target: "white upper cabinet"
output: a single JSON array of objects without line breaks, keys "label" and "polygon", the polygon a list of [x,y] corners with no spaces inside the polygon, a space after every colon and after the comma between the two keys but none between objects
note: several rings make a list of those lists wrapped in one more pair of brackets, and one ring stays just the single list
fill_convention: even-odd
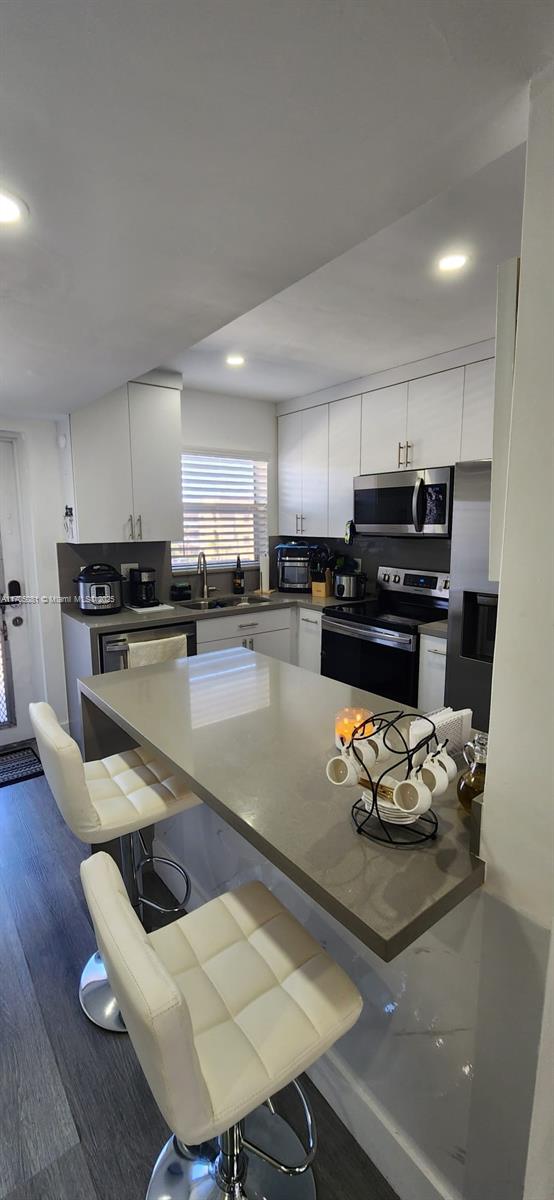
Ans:
[{"label": "white upper cabinet", "polygon": [[70,421],[76,515],[79,542],[121,542],[132,538],[133,520],[133,507],[128,395],[125,385],[107,396],[72,413]]},{"label": "white upper cabinet", "polygon": [[302,535],[321,538],[327,536],[328,522],[328,488],[329,424],[328,405],[324,405],[279,417],[278,427],[279,481],[279,531],[282,536]]},{"label": "white upper cabinet", "polygon": [[182,535],[180,472],[181,434],[180,393],[178,389],[132,383],[71,414],[70,422],[77,533],[75,538],[81,542],[118,542],[137,540],[179,540]]},{"label": "white upper cabinet", "polygon": [[294,412],[278,418],[278,465],[279,487],[279,533],[284,537],[293,536],[300,533],[300,517],[302,505],[302,412]]},{"label": "white upper cabinet", "polygon": [[492,458],[495,372],[495,359],[490,359],[470,364],[465,367],[461,452],[460,457],[461,461],[467,461]]},{"label": "white upper cabinet", "polygon": [[353,480],[360,472],[361,396],[352,396],[329,404],[329,510],[328,537],[339,538],[344,535],[346,523],[353,518]]},{"label": "white upper cabinet", "polygon": [[302,500],[300,532],[309,537],[327,537],[328,525],[329,452],[329,405],[323,405],[304,410],[302,414]]},{"label": "white upper cabinet", "polygon": [[181,540],[182,534],[181,474],[180,470],[181,424],[180,390],[140,383],[130,383],[128,387],[129,401],[129,417],[135,532],[135,538],[142,540]]},{"label": "white upper cabinet", "polygon": [[361,452],[361,474],[370,474],[393,471],[405,466],[406,442],[408,383],[381,388],[363,395],[362,401]]},{"label": "white upper cabinet", "polygon": [[460,457],[463,400],[464,368],[460,367],[410,381],[408,385],[407,428],[407,453],[405,465],[409,468],[424,468],[455,464]]}]

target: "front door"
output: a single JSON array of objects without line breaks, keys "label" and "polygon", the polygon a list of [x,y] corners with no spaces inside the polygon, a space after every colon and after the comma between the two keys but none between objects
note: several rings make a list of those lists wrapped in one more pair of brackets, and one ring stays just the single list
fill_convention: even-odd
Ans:
[{"label": "front door", "polygon": [[20,585],[21,593],[25,594],[19,498],[15,442],[0,433],[0,748],[31,737],[32,733],[27,706],[32,699],[32,659],[30,639],[30,605],[6,603],[9,582],[15,581]]}]

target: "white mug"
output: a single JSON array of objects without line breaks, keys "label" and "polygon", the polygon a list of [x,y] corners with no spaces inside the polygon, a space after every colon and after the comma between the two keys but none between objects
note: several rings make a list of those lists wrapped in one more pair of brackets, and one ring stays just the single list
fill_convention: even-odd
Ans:
[{"label": "white mug", "polygon": [[434,763],[441,766],[446,773],[448,782],[452,782],[456,777],[458,772],[455,760],[448,753],[443,743],[437,750],[432,752],[428,755],[428,759]]},{"label": "white mug", "polygon": [[413,769],[409,778],[421,780],[435,797],[442,795],[446,790],[448,786],[448,777],[443,767],[439,765],[435,765],[428,757],[422,766]]},{"label": "white mug", "polygon": [[339,755],[331,758],[327,764],[326,769],[326,774],[329,781],[337,786],[352,786],[358,783],[362,768],[350,751],[346,751]]},{"label": "white mug", "polygon": [[394,802],[399,809],[406,813],[414,816],[423,814],[430,809],[432,801],[432,795],[428,786],[420,779],[412,775],[409,779],[399,782],[394,789]]}]

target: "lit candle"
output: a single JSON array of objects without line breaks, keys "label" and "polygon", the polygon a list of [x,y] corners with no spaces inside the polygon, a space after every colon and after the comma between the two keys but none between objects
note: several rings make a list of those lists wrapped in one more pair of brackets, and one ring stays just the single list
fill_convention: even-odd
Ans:
[{"label": "lit candle", "polygon": [[362,708],[347,707],[342,709],[336,714],[335,723],[335,737],[344,744],[348,744],[351,740],[355,730],[362,726],[359,732],[361,736],[368,736],[372,733],[374,728],[372,720],[373,713],[369,710]]}]

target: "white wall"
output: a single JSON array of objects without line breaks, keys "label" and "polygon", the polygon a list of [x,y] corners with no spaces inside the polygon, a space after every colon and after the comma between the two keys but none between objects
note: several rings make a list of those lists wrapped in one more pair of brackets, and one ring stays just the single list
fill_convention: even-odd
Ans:
[{"label": "white wall", "polygon": [[[21,491],[21,521],[25,574],[25,589],[28,594],[57,595],[59,591],[56,545],[64,537],[62,497],[55,421],[21,420],[0,414],[0,430],[16,435],[16,455]],[[33,659],[33,684],[36,699],[47,699],[55,709],[61,722],[67,722],[67,706],[62,646],[60,608],[57,604],[29,605],[28,619],[30,623]]]},{"label": "white wall", "polygon": [[261,458],[267,458],[268,465],[269,508],[268,517],[270,534],[277,534],[277,432],[276,409],[275,404],[253,399],[186,389],[182,390],[182,414],[183,446],[184,450],[230,451]]},{"label": "white wall", "polygon": [[[554,774],[552,757],[554,653],[554,559],[552,529],[554,506],[554,361],[552,337],[554,326],[554,81],[552,69],[532,84],[523,225],[520,283],[506,507],[491,712],[487,782],[483,815],[483,847],[488,864],[487,887],[497,899],[540,927],[551,926],[554,900]],[[551,1069],[540,1074],[534,1096],[533,1123],[539,1143],[546,1147],[545,1124],[550,1126],[550,1144],[554,1139]],[[551,1197],[552,1163],[549,1156],[540,1163],[534,1149],[526,1193],[530,1200]],[[517,727],[523,732],[522,752],[515,752]],[[538,606],[535,620],[530,609],[530,590]],[[542,970],[536,982],[544,995],[545,980]],[[538,1044],[529,1045],[529,1054],[538,1057]]]}]

